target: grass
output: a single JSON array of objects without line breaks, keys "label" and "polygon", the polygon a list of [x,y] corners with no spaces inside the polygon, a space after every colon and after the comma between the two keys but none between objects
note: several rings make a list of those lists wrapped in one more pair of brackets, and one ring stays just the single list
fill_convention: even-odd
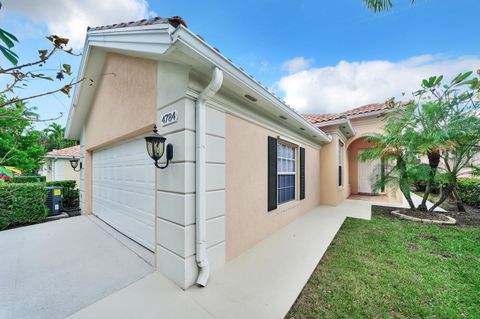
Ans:
[{"label": "grass", "polygon": [[480,227],[452,227],[429,225],[395,219],[386,214],[382,207],[374,207],[371,221],[348,219],[344,224],[288,314],[285,318],[480,318]]}]

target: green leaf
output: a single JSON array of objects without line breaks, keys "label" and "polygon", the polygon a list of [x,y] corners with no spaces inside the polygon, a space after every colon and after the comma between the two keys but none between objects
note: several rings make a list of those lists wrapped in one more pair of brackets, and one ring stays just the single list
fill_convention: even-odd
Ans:
[{"label": "green leaf", "polygon": [[50,77],[43,74],[32,74],[32,76],[31,74],[32,78],[38,78],[46,80],[52,81],[54,80]]},{"label": "green leaf", "polygon": [[5,57],[14,65],[17,65],[18,63],[18,56],[16,53],[5,47],[0,45],[0,50]]},{"label": "green leaf", "polygon": [[0,33],[2,33],[6,36],[10,38],[12,40],[18,43],[19,42],[17,38],[12,34],[3,29],[0,28]]},{"label": "green leaf", "polygon": [[473,72],[474,71],[468,71],[470,72],[462,73],[461,73],[455,77],[452,81],[452,84],[458,84],[463,81],[470,76]]},{"label": "green leaf", "polygon": [[2,40],[8,48],[12,48],[14,45],[13,41],[7,37],[4,33],[0,31],[0,40]]},{"label": "green leaf", "polygon": [[434,84],[436,86],[440,85],[440,83],[441,83],[443,79],[443,75],[440,75],[436,80]]},{"label": "green leaf", "polygon": [[428,82],[425,78],[422,82],[423,86],[427,88],[429,88],[430,87],[429,82],[429,80]]},{"label": "green leaf", "polygon": [[64,71],[65,71],[66,74],[70,75],[72,74],[71,70],[71,66],[68,64],[63,64],[62,66]]}]

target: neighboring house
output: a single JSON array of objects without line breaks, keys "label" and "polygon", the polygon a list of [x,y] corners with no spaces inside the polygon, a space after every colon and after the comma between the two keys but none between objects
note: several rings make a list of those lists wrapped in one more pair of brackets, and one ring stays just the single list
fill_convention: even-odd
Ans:
[{"label": "neighboring house", "polygon": [[77,181],[77,185],[79,185],[80,179],[80,173],[73,170],[70,163],[70,159],[80,157],[80,146],[78,145],[62,149],[54,150],[47,153],[45,157],[45,162],[41,169],[39,173],[40,175],[45,176],[47,181],[73,180]]},{"label": "neighboring house", "polygon": [[[155,254],[156,269],[185,289],[197,282],[204,285],[210,271],[215,271],[259,242],[319,205],[336,205],[353,193],[371,193],[369,187],[364,180],[373,168],[356,163],[355,155],[369,144],[364,140],[369,134],[380,131],[382,123],[379,117],[386,111],[383,105],[369,106],[339,115],[307,116],[308,120],[295,112],[264,86],[188,29],[180,17],[167,19],[157,18],[88,29],[78,77],[94,80],[83,82],[76,87],[66,129],[66,139],[80,139],[82,169],[80,185],[82,211],[86,214],[93,214]],[[147,154],[143,135],[152,131],[154,123],[167,143],[173,144],[173,159],[166,169],[157,169]]]}]

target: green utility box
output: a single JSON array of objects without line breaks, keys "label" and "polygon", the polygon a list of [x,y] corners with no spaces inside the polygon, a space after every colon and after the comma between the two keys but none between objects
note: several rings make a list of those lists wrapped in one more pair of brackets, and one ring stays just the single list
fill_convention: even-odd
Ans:
[{"label": "green utility box", "polygon": [[48,186],[50,187],[46,187],[47,193],[47,197],[46,206],[48,207],[49,211],[49,216],[54,216],[59,215],[62,211],[62,201],[63,187],[59,186]]}]

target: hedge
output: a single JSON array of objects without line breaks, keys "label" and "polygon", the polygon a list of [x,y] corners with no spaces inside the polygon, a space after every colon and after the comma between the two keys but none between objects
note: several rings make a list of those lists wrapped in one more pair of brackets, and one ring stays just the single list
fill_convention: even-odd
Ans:
[{"label": "hedge", "polygon": [[76,181],[74,180],[66,180],[64,181],[56,181],[46,182],[46,186],[59,186],[63,187],[63,196],[62,201],[63,207],[69,209],[74,208],[78,208],[79,206],[79,191],[76,187]]},{"label": "hedge", "polygon": [[42,182],[46,182],[46,176],[14,176],[11,182],[16,183],[31,183]]},{"label": "hedge", "polygon": [[480,207],[480,179],[470,178],[462,178],[458,180],[457,186],[457,190],[460,197],[465,204],[476,207]]},{"label": "hedge", "polygon": [[45,204],[47,195],[45,189],[45,183],[23,183],[19,184],[11,183],[0,183],[0,230],[3,229],[12,224],[21,223],[38,223],[44,220],[48,214],[48,210]]}]

